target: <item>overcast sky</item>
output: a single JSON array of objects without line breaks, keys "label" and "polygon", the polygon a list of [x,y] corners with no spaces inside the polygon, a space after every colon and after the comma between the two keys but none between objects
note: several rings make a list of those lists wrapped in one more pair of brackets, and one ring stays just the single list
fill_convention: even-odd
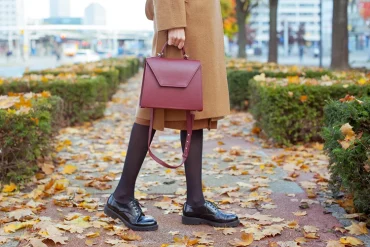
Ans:
[{"label": "overcast sky", "polygon": [[[152,22],[148,20],[145,15],[145,0],[71,0],[71,17],[83,17],[84,13],[84,9],[91,3],[96,2],[101,4],[106,8],[107,18],[107,24],[111,26],[118,26],[121,28],[129,30],[152,30]],[[45,18],[49,17],[50,13],[49,8],[49,0],[24,0],[25,2],[26,15],[30,18]]]}]

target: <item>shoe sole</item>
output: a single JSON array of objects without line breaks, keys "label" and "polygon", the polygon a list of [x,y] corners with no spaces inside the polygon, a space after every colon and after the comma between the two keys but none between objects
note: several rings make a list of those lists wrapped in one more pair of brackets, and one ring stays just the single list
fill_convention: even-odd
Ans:
[{"label": "shoe sole", "polygon": [[119,218],[127,227],[135,231],[154,231],[158,229],[158,225],[146,226],[141,226],[143,227],[136,226],[131,224],[118,214],[114,211],[105,205],[104,209],[104,213],[108,216],[114,219],[115,219]]},{"label": "shoe sole", "polygon": [[211,221],[204,219],[199,218],[182,216],[182,223],[186,225],[196,225],[205,224],[216,227],[235,227],[239,226],[240,222],[238,218],[237,220],[230,222],[224,223],[220,223]]}]

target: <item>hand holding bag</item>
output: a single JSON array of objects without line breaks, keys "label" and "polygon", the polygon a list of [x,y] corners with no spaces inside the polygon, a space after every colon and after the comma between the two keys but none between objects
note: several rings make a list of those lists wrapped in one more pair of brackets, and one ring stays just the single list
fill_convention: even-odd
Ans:
[{"label": "hand holding bag", "polygon": [[[202,77],[200,60],[190,60],[183,47],[182,51],[183,59],[175,59],[163,58],[164,51],[168,43],[166,42],[161,51],[156,57],[147,58],[144,69],[140,100],[140,107],[145,108],[151,108],[151,113],[148,143],[148,150],[151,157],[160,164],[168,168],[177,168],[186,162],[190,147],[194,118],[194,114],[190,111],[203,111]],[[157,157],[150,149],[150,143],[154,120],[154,112],[155,108],[166,109],[186,110],[187,134],[185,147],[181,164],[176,166],[171,166]]]}]

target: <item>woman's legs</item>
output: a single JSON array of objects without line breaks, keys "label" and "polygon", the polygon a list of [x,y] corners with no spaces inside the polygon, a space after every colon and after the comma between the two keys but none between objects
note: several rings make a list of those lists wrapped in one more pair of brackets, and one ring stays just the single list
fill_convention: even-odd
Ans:
[{"label": "woman's legs", "polygon": [[[189,152],[188,157],[185,163],[185,169],[187,189],[187,204],[196,207],[204,205],[205,201],[203,194],[202,187],[202,162],[203,140],[203,129],[198,130],[193,130],[192,134],[192,138]],[[184,150],[185,146],[187,131],[183,129],[180,134],[181,138],[182,149]]]},{"label": "woman's legs", "polygon": [[[131,133],[125,161],[123,170],[120,181],[113,194],[116,200],[121,203],[127,203],[131,201],[134,197],[135,186],[136,180],[148,150],[148,136],[149,126],[134,123]],[[152,134],[151,141],[156,131],[153,129]]]}]

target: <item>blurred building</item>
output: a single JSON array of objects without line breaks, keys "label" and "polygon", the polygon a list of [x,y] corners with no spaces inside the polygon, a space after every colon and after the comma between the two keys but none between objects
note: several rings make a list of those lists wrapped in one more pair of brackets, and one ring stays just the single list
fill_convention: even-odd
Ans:
[{"label": "blurred building", "polygon": [[0,0],[0,26],[6,26],[4,27],[11,26],[22,26],[25,24],[24,11],[24,4],[23,0]]},{"label": "blurred building", "polygon": [[105,8],[101,5],[97,3],[92,3],[85,9],[84,24],[87,25],[106,25],[106,12]]},{"label": "blurred building", "polygon": [[[285,25],[291,29],[294,33],[298,31],[301,23],[305,23],[306,32],[305,37],[308,41],[319,41],[320,39],[319,31],[320,27],[320,0],[280,0],[278,7],[278,31],[284,31]],[[263,0],[260,5],[252,10],[251,21],[251,28],[256,29],[256,40],[267,43],[269,39],[269,0]]]},{"label": "blurred building", "polygon": [[[13,51],[15,45],[19,44],[19,42],[13,42],[18,39],[22,36],[23,25],[25,25],[24,0],[0,0],[0,29],[4,29],[0,31],[0,55],[9,50]],[[19,30],[5,30],[8,28],[13,28],[18,26]]]},{"label": "blurred building", "polygon": [[50,0],[50,16],[51,18],[64,17],[69,17],[70,15],[70,0]]},{"label": "blurred building", "polygon": [[[312,45],[317,46],[320,41],[320,2],[322,2],[322,19],[323,49],[324,53],[330,53],[331,49],[332,31],[333,0],[279,0],[277,29],[280,34],[280,42],[284,44],[286,38],[290,39],[290,36],[295,36],[303,22],[305,31],[304,38],[308,46]],[[348,13],[349,40],[350,44],[350,49],[362,49],[369,46],[369,27],[359,13],[358,4],[359,0],[349,0]],[[255,31],[256,41],[267,45],[269,38],[269,0],[262,0],[258,6],[252,10],[251,19],[251,28]]]}]

